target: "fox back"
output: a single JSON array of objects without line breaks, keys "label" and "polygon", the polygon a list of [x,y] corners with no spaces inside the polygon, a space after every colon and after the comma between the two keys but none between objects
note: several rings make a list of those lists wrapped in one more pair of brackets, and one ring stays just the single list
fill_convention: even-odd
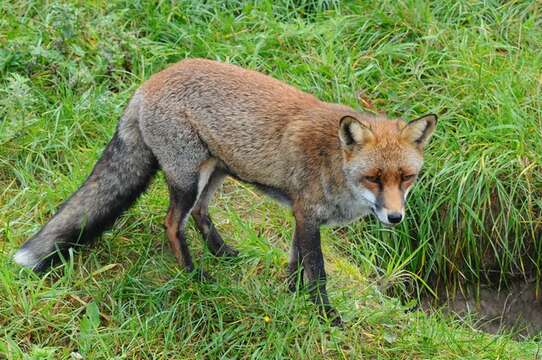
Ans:
[{"label": "fox back", "polygon": [[[179,121],[194,129],[210,152],[232,176],[255,185],[273,196],[291,204],[294,197],[303,194],[325,223],[346,223],[373,211],[380,220],[388,224],[396,222],[399,215],[403,216],[406,196],[423,163],[423,147],[428,141],[436,123],[436,117],[430,114],[408,125],[403,120],[390,120],[384,117],[358,112],[346,106],[323,102],[311,95],[263,74],[235,66],[202,59],[193,59],[176,64],[150,78],[141,88],[147,107],[155,107],[161,115],[143,117],[143,130],[147,127],[168,126],[163,118]],[[164,151],[174,151],[167,142],[163,142]],[[392,222],[388,218],[388,213],[392,214]]]}]

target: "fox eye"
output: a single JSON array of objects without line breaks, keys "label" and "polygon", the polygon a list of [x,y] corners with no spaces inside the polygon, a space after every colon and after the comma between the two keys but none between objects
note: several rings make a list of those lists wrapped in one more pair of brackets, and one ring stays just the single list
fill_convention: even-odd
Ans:
[{"label": "fox eye", "polygon": [[372,183],[376,184],[380,184],[381,181],[380,176],[365,176],[364,179],[365,180]]},{"label": "fox eye", "polygon": [[409,175],[402,175],[402,181],[408,181],[413,180],[416,176],[415,174],[411,174]]}]

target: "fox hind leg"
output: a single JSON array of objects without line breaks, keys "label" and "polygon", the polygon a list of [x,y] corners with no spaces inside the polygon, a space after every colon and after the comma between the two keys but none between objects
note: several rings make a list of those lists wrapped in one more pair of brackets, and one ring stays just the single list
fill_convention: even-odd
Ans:
[{"label": "fox hind leg", "polygon": [[188,114],[181,108],[170,108],[157,99],[153,98],[151,93],[149,100],[144,103],[140,113],[141,118],[140,126],[144,141],[152,151],[165,175],[170,192],[170,204],[165,223],[167,236],[178,262],[188,271],[192,271],[194,267],[190,253],[188,243],[184,233],[186,222],[200,195],[203,191],[216,167],[217,161],[213,158],[188,119]]},{"label": "fox hind leg", "polygon": [[224,242],[221,236],[218,232],[209,215],[208,206],[213,194],[221,185],[226,175],[222,170],[215,168],[206,185],[203,189],[193,210],[192,215],[199,230],[208,248],[214,256],[221,256],[234,257],[238,255],[238,251],[226,244]]},{"label": "fox hind leg", "polygon": [[168,212],[166,218],[166,233],[173,251],[178,262],[185,270],[190,271],[194,270],[192,259],[184,231],[186,220],[196,200],[197,193],[196,189],[186,191],[182,191],[170,186],[170,203]]},{"label": "fox hind leg", "polygon": [[[217,161],[211,158],[203,162],[200,167],[199,174],[192,177],[193,180],[197,179],[197,182],[193,181],[188,185],[185,181],[185,186],[181,186],[179,181],[167,175],[170,193],[170,204],[165,223],[167,236],[178,263],[186,270],[190,272],[194,270],[193,263],[185,233],[185,227],[187,219],[203,191],[207,186]],[[186,180],[191,177],[185,177]]]}]

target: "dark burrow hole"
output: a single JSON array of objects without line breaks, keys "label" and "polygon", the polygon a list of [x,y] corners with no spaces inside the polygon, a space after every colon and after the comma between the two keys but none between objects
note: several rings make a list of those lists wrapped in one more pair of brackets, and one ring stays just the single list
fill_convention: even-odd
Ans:
[{"label": "dark burrow hole", "polygon": [[540,283],[534,280],[517,279],[502,290],[491,286],[485,285],[466,287],[462,291],[458,291],[454,294],[438,289],[439,299],[427,296],[423,297],[420,306],[424,311],[429,312],[440,309],[443,313],[461,318],[471,318],[476,329],[495,334],[506,332],[511,334],[518,340],[542,335],[542,297]]}]

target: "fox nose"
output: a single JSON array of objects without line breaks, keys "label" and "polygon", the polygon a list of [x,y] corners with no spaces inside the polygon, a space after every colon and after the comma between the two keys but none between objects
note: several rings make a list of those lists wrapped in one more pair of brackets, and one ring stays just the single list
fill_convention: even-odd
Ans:
[{"label": "fox nose", "polygon": [[388,220],[390,223],[397,224],[401,222],[402,218],[402,214],[397,212],[393,212],[388,214]]}]

